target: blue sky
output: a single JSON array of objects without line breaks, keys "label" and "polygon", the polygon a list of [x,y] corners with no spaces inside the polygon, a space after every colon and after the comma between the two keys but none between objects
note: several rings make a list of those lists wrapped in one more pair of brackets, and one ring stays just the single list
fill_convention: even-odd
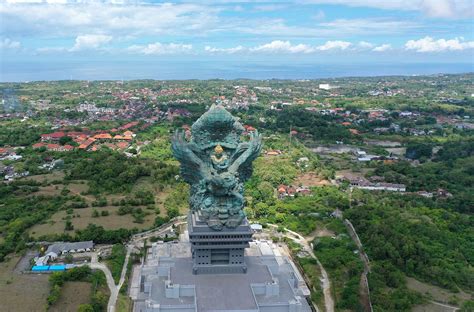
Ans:
[{"label": "blue sky", "polygon": [[180,1],[176,2],[115,0],[111,1],[65,0],[0,0],[0,42],[2,71],[10,70],[10,65],[24,62],[49,64],[90,62],[91,60],[123,63],[139,61],[172,62],[182,61],[187,63],[212,61],[275,64],[295,64],[312,63],[351,64],[412,62],[417,63],[461,63],[472,64],[465,71],[472,71],[474,60],[474,9],[472,0],[313,0],[287,1]]}]

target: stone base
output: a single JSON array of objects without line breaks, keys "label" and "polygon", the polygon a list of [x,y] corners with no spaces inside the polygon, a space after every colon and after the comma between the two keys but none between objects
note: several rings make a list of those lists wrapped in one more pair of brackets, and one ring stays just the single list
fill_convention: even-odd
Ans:
[{"label": "stone base", "polygon": [[246,218],[243,221],[238,227],[232,229],[226,228],[220,231],[212,230],[198,212],[191,212],[188,216],[188,230],[191,247],[193,263],[192,274],[225,274],[246,273],[247,271],[244,255],[245,248],[249,247],[249,243],[252,239],[252,231]]},{"label": "stone base", "polygon": [[280,253],[279,247],[271,242],[264,241],[250,242],[250,247],[246,249],[245,261],[247,266],[247,274],[192,274],[193,260],[190,255],[189,242],[171,243],[156,243],[149,249],[146,261],[142,266],[136,267],[137,272],[133,274],[131,281],[131,289],[137,294],[133,297],[134,303],[134,312],[249,312],[312,312],[306,300],[310,293],[302,277],[290,259]]}]

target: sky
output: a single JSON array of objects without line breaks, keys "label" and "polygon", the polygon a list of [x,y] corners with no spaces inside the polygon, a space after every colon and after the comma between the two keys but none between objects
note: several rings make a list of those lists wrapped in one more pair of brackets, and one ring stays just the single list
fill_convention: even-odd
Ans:
[{"label": "sky", "polygon": [[155,78],[159,79],[220,78],[309,78],[318,76],[403,74],[432,73],[437,71],[456,72],[474,72],[474,0],[331,0],[261,1],[177,1],[173,2],[113,0],[109,1],[71,0],[0,0],[0,81],[70,79],[116,79]]}]

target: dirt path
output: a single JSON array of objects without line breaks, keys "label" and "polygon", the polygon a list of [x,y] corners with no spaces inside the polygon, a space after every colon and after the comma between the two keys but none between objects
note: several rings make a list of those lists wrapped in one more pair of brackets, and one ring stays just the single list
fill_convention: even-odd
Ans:
[{"label": "dirt path", "polygon": [[[334,312],[334,301],[332,297],[331,290],[331,285],[329,277],[327,272],[314,253],[312,248],[308,242],[303,236],[296,232],[290,230],[284,227],[285,232],[284,236],[292,240],[303,247],[303,248],[312,258],[316,260],[319,268],[321,272],[322,278],[320,279],[324,297],[325,308],[326,312]],[[272,227],[277,228],[278,226],[274,224],[267,224]],[[319,309],[316,307],[317,311]]]},{"label": "dirt path", "polygon": [[453,306],[441,303],[434,301],[429,301],[433,304],[441,306],[445,308],[452,309],[453,312],[454,312],[460,309],[460,308]]},{"label": "dirt path", "polygon": [[286,232],[292,234],[286,236],[302,246],[307,253],[314,259],[316,260],[321,272],[322,277],[321,282],[323,290],[324,299],[326,312],[334,312],[334,303],[331,292],[331,285],[329,277],[326,271],[314,253],[313,250],[306,239],[300,234],[285,228]]},{"label": "dirt path", "polygon": [[358,249],[360,258],[363,263],[364,269],[361,274],[359,286],[359,292],[361,304],[364,306],[364,311],[372,312],[373,310],[370,297],[370,290],[368,282],[368,278],[367,275],[371,272],[369,259],[363,248],[363,246],[357,233],[350,220],[344,218],[344,223],[353,241],[356,245]]}]

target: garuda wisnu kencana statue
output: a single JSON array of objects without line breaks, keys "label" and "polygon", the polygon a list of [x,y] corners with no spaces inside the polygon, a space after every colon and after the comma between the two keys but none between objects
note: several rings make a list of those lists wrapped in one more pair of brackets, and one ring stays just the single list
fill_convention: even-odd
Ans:
[{"label": "garuda wisnu kencana statue", "polygon": [[190,141],[186,140],[185,132],[179,130],[175,132],[172,142],[173,155],[178,159],[181,165],[180,173],[183,179],[190,184],[190,204],[191,210],[200,212],[200,216],[206,221],[209,227],[215,230],[221,230],[225,227],[234,228],[240,225],[245,216],[243,210],[244,204],[243,189],[243,183],[250,178],[252,171],[252,162],[259,154],[261,150],[261,137],[257,131],[250,132],[248,137],[243,137],[244,128],[240,122],[221,106],[214,105],[192,125]]}]

